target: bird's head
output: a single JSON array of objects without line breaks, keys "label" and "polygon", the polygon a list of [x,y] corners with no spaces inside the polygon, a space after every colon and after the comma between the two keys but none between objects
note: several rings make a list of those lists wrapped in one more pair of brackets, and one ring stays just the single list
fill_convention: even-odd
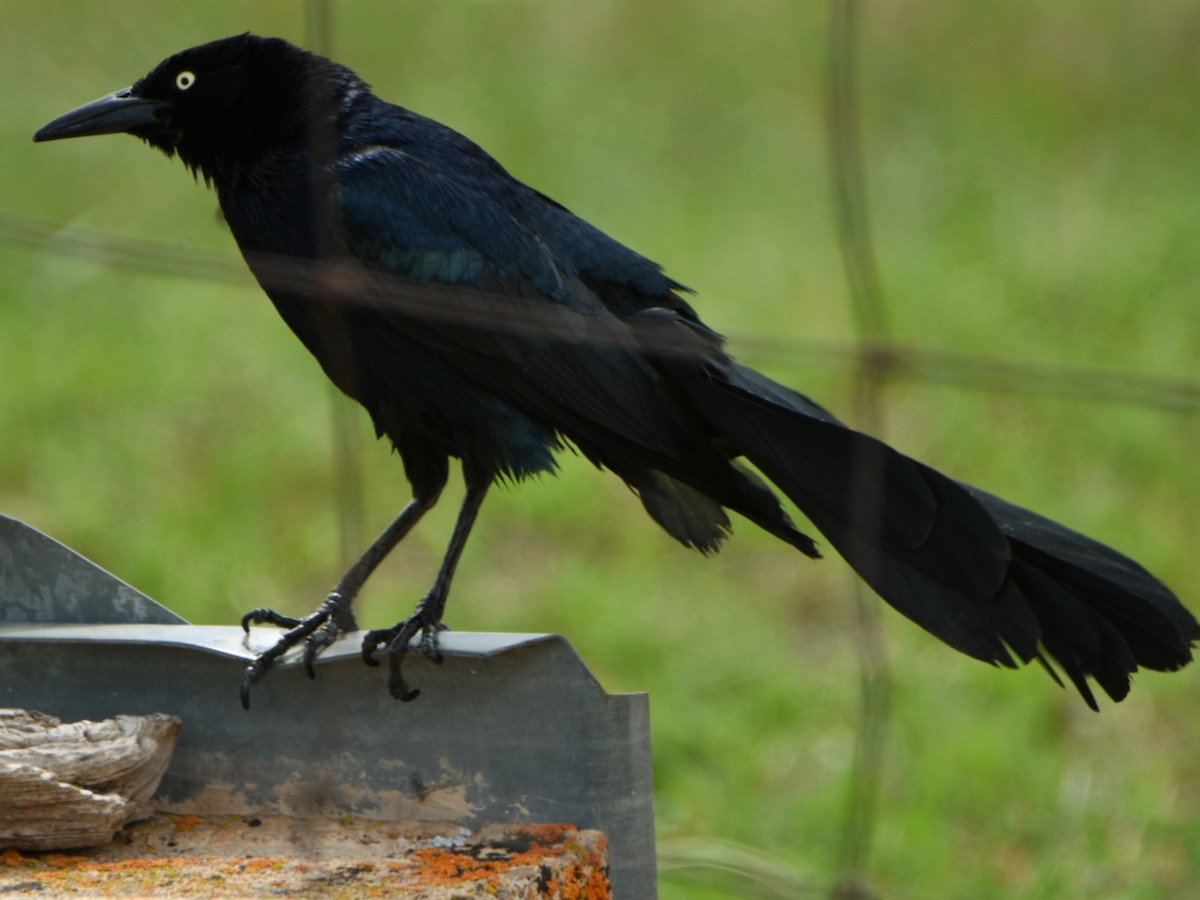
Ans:
[{"label": "bird's head", "polygon": [[369,89],[350,70],[280,39],[244,34],[193,47],[169,57],[133,85],[68,112],[42,127],[34,136],[35,142],[111,133],[131,133],[172,156],[178,155],[192,170],[218,182],[233,169],[239,169],[275,148],[312,140],[334,117],[351,96]]}]

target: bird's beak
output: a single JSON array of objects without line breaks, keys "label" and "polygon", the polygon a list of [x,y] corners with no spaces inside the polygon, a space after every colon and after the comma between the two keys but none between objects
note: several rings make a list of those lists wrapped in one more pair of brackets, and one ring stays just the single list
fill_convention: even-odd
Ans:
[{"label": "bird's beak", "polygon": [[149,126],[159,127],[162,123],[158,115],[169,106],[168,102],[138,97],[128,88],[96,100],[54,119],[36,132],[34,142],[40,142],[75,137],[126,132]]}]

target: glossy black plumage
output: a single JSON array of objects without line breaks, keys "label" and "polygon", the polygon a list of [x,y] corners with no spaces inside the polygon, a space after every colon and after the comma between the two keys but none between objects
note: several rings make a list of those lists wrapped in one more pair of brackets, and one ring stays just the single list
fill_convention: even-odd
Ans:
[{"label": "glossy black plumage", "polygon": [[393,694],[411,698],[399,665],[414,636],[432,656],[453,570],[489,484],[554,470],[554,453],[569,444],[634,487],[649,514],[683,544],[712,553],[729,532],[729,508],[810,556],[818,556],[813,540],[796,530],[766,483],[737,461],[744,457],[804,511],[825,537],[888,603],[961,652],[990,663],[1055,662],[1094,708],[1089,677],[1119,701],[1138,667],[1172,670],[1187,664],[1200,626],[1168,590],[1133,561],[1069,529],[945,476],[844,425],[807,398],[735,363],[661,268],[515,179],[474,143],[445,126],[379,99],[349,70],[278,40],[242,35],[171,56],[134,86],[58,119],[37,134],[39,140],[127,130],[181,160],[215,188],[233,236],[280,313],[339,388],[362,404],[402,456],[415,498],[312,616],[298,621],[258,609],[246,619],[282,624],[291,630],[248,671],[242,697],[285,649],[305,639],[308,660],[354,623],[352,600],[371,570],[437,500],[454,457],[460,459],[469,491],[441,571],[412,618],[364,640],[364,657],[385,644],[390,650]]}]

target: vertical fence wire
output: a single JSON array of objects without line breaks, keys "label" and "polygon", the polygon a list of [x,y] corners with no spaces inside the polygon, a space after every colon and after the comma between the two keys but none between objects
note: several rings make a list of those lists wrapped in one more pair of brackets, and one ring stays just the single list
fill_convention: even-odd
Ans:
[{"label": "vertical fence wire", "polygon": [[[859,354],[854,373],[855,415],[861,428],[878,436],[883,430],[881,397],[887,373],[873,362],[881,357],[869,351],[887,341],[888,325],[871,241],[866,197],[857,88],[856,50],[861,12],[860,0],[831,0],[829,24],[826,112],[834,217],[857,339],[868,352]],[[859,723],[839,838],[836,881],[831,895],[839,898],[869,896],[864,886],[876,816],[880,779],[886,744],[890,691],[890,677],[880,621],[879,601],[854,577],[852,592],[856,616],[855,642],[860,680]],[[866,459],[855,471],[852,516],[859,518],[858,533],[868,535],[875,526],[882,488],[879,471]]]},{"label": "vertical fence wire", "polygon": [[[366,545],[365,508],[365,482],[363,468],[363,440],[359,422],[359,408],[330,381],[327,388],[329,399],[333,481],[339,548],[342,567],[349,567]],[[305,0],[305,27],[307,46],[315,52],[328,57],[333,57],[333,10],[330,0]]]}]

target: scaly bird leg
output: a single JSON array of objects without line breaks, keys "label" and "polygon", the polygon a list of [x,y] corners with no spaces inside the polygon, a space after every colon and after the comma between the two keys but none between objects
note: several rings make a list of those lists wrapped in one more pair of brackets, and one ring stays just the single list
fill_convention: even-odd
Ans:
[{"label": "scaly bird leg", "polygon": [[429,497],[416,497],[408,503],[399,515],[344,575],[314,613],[303,619],[284,616],[269,609],[254,609],[242,618],[242,627],[248,634],[250,624],[272,624],[288,629],[272,647],[263,652],[247,667],[241,686],[241,701],[244,708],[249,710],[249,693],[252,686],[262,679],[277,659],[303,639],[305,643],[304,665],[309,678],[315,678],[314,661],[321,651],[333,643],[339,634],[358,629],[352,607],[354,599],[372,572],[436,502],[437,493]]},{"label": "scaly bird leg", "polygon": [[402,676],[402,663],[409,649],[410,641],[420,632],[420,650],[426,657],[438,663],[442,661],[438,648],[438,633],[446,628],[442,620],[450,587],[457,565],[490,483],[469,484],[445,555],[434,584],[418,604],[412,616],[392,628],[370,631],[364,638],[362,648],[363,659],[372,666],[380,663],[372,657],[380,646],[387,646],[390,664],[388,688],[393,697],[407,702],[416,698],[421,692],[417,689],[409,689]]}]

